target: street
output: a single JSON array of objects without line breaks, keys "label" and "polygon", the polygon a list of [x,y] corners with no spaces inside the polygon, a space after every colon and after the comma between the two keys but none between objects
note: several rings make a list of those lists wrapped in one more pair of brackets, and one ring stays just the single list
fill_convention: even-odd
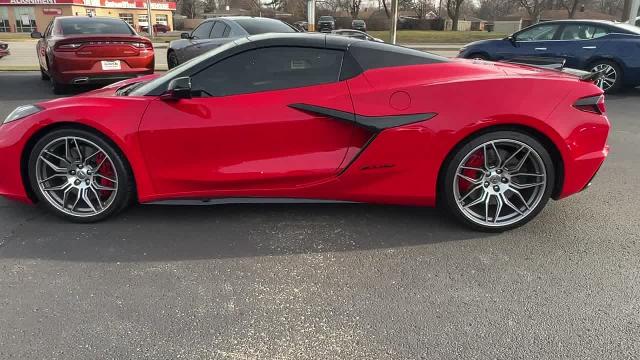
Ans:
[{"label": "street", "polygon": [[[90,225],[69,224],[35,207],[0,199],[0,358],[93,359],[158,358],[212,359],[517,359],[613,359],[636,358],[640,352],[640,225],[638,217],[640,166],[640,88],[607,98],[608,114],[613,127],[610,136],[611,154],[588,190],[567,199],[550,202],[544,211],[528,225],[499,235],[468,231],[438,209],[350,204],[174,206],[137,206],[112,220]],[[0,119],[18,105],[53,98],[47,82],[41,81],[39,72],[0,72]]]}]

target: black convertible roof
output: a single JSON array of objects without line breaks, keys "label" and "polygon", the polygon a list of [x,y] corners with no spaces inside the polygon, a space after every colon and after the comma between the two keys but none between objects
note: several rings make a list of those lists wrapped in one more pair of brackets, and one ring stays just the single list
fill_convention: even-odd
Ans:
[{"label": "black convertible roof", "polygon": [[260,34],[250,36],[246,38],[258,47],[281,46],[302,46],[334,49],[339,50],[347,50],[350,45],[357,42],[364,42],[365,40],[342,36],[331,35],[327,35],[319,33],[268,33],[264,34]]}]

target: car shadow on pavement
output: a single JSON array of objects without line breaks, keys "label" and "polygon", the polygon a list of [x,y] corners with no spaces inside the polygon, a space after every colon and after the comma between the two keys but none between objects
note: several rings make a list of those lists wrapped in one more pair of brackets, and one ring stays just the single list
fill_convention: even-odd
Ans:
[{"label": "car shadow on pavement", "polygon": [[351,251],[404,247],[484,237],[489,235],[468,230],[437,209],[414,207],[382,206],[359,204],[244,204],[240,205],[189,206],[162,206],[158,205],[136,206],[117,217],[97,224],[72,224],[51,215],[38,208],[22,211],[29,214],[24,222],[15,226],[0,248],[0,258],[31,258],[72,261],[97,262],[175,261],[184,260],[285,255]]}]

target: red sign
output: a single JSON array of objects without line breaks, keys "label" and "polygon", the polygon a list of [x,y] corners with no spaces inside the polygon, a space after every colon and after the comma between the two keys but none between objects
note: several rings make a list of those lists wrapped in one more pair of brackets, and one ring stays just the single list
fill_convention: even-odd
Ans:
[{"label": "red sign", "polygon": [[[146,0],[0,0],[0,4],[7,5],[48,5],[71,4],[83,5],[92,7],[117,8],[146,9]],[[151,9],[156,10],[176,10],[176,3],[167,1],[151,0]]]},{"label": "red sign", "polygon": [[43,8],[42,10],[43,14],[48,15],[55,15],[57,16],[62,15],[62,9],[58,8]]}]

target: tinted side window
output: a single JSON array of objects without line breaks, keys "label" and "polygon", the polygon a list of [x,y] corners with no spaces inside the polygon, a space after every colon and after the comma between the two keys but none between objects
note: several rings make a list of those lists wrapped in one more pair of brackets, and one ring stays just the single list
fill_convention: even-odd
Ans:
[{"label": "tinted side window", "polygon": [[342,51],[322,49],[294,47],[272,47],[246,51],[226,59],[192,76],[192,85],[195,90],[202,90],[213,96],[223,96],[274,90],[308,86],[334,82],[338,81],[343,55]]},{"label": "tinted side window", "polygon": [[212,25],[213,27],[213,22],[205,22],[200,25],[193,31],[192,36],[193,37],[197,39],[206,39],[208,38],[211,31]]},{"label": "tinted side window", "polygon": [[586,24],[567,24],[564,28],[560,36],[560,40],[585,40],[593,38],[595,30],[593,26]]},{"label": "tinted side window", "polygon": [[227,25],[225,29],[222,37],[225,38],[229,36],[231,29],[231,27]]},{"label": "tinted side window", "polygon": [[352,44],[349,51],[364,70],[387,67],[439,63],[450,61],[446,58],[433,54],[399,46],[369,41],[360,41]]},{"label": "tinted side window", "polygon": [[523,31],[516,36],[516,40],[521,41],[541,41],[552,40],[555,34],[559,27],[559,24],[546,24],[544,25],[539,25]]},{"label": "tinted side window", "polygon": [[609,34],[609,29],[603,27],[597,26],[596,25],[592,39],[593,38],[599,38],[608,34]]},{"label": "tinted side window", "polygon": [[210,38],[222,38],[226,27],[226,24],[223,23],[218,21],[219,22],[215,22],[215,24],[212,29]]}]

